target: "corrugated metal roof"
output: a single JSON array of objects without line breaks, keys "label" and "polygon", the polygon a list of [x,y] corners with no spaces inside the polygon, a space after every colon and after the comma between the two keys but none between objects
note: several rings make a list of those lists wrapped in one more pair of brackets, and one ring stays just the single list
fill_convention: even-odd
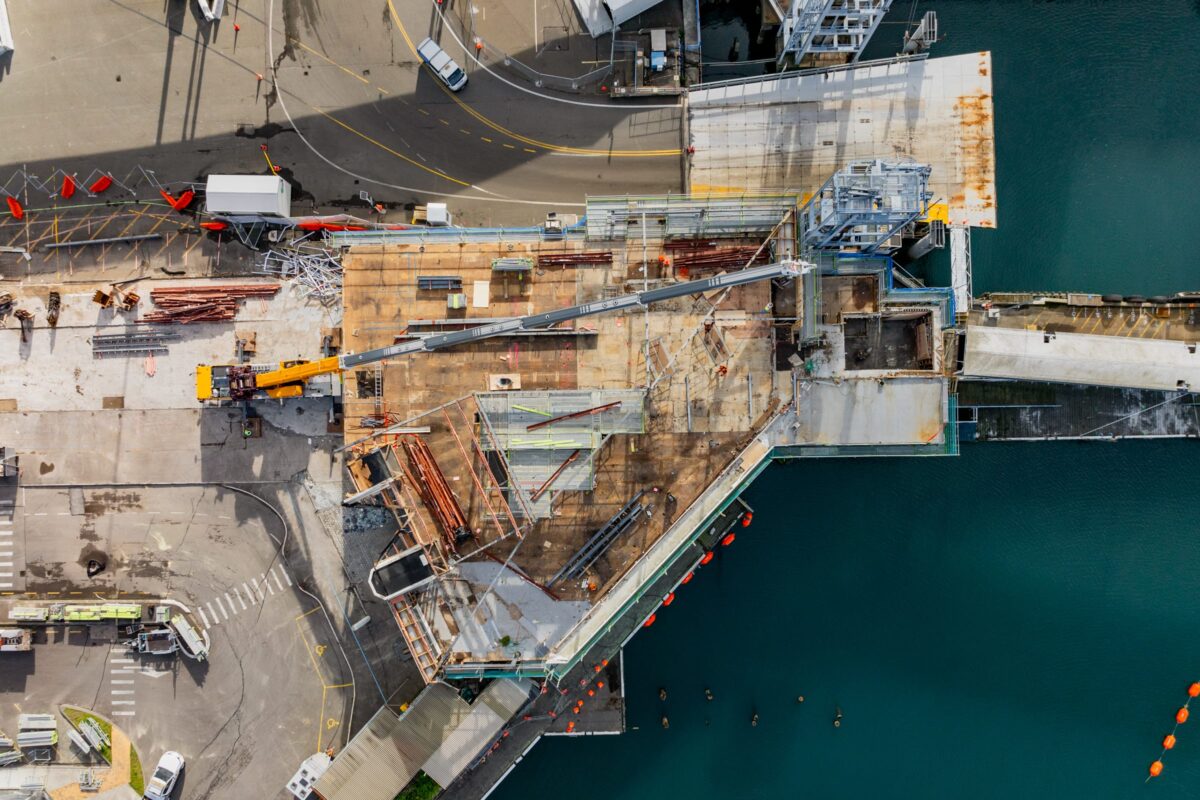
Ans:
[{"label": "corrugated metal roof", "polygon": [[446,787],[477,757],[490,746],[505,724],[529,699],[532,683],[526,680],[499,679],[490,684],[471,707],[471,712],[431,756],[424,766],[424,771],[440,785]]},{"label": "corrugated metal roof", "polygon": [[425,688],[401,718],[385,707],[375,714],[353,738],[314,787],[317,793],[326,800],[391,800],[422,769],[429,758],[470,713],[472,707],[459,697],[454,689],[444,684],[433,684]]},{"label": "corrugated metal roof", "polygon": [[1192,389],[1200,388],[1200,357],[1186,342],[1128,337],[977,326],[967,328],[963,375],[977,377],[1008,378],[1076,384],[1151,389],[1170,391],[1185,386]]}]

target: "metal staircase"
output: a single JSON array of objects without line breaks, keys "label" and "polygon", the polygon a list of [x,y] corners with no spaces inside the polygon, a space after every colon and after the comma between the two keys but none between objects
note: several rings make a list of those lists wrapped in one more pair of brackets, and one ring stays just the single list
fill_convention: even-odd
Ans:
[{"label": "metal staircase", "polygon": [[392,602],[393,611],[404,639],[423,678],[427,684],[435,681],[439,665],[438,654],[435,645],[424,621],[403,594]]}]

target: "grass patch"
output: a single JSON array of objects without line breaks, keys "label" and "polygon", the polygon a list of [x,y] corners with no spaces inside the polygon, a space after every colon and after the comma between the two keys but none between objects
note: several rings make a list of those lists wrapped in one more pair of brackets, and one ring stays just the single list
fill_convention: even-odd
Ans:
[{"label": "grass patch", "polygon": [[442,787],[423,771],[420,771],[397,796],[394,800],[431,800],[439,795],[442,791]]},{"label": "grass patch", "polygon": [[131,744],[130,747],[130,779],[129,784],[137,794],[142,795],[145,789],[142,767],[137,751]]},{"label": "grass patch", "polygon": [[[73,707],[63,707],[63,714],[76,728],[80,727],[84,720],[89,719],[93,720],[111,741],[111,723],[81,709]],[[102,745],[99,749],[100,754],[109,765],[112,761],[110,746]]]}]

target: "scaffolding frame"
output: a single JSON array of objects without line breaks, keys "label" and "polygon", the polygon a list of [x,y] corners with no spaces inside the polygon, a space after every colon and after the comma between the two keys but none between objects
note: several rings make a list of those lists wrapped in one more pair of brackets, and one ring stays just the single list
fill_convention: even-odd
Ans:
[{"label": "scaffolding frame", "polygon": [[790,57],[797,66],[808,54],[848,54],[851,61],[857,61],[891,6],[893,0],[793,0],[780,31],[784,43],[777,61],[782,66]]},{"label": "scaffolding frame", "polygon": [[877,159],[851,162],[830,177],[800,209],[801,243],[805,250],[847,250],[870,254],[898,249],[899,244],[891,238],[928,212],[932,195],[927,187],[932,168],[925,164]]}]

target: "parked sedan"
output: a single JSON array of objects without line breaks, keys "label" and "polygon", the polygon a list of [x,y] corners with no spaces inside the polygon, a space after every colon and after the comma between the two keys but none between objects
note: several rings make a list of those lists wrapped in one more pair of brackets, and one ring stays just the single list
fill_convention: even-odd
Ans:
[{"label": "parked sedan", "polygon": [[145,788],[144,800],[169,800],[177,782],[184,769],[185,764],[184,759],[179,753],[172,751],[167,751],[160,759]]}]

